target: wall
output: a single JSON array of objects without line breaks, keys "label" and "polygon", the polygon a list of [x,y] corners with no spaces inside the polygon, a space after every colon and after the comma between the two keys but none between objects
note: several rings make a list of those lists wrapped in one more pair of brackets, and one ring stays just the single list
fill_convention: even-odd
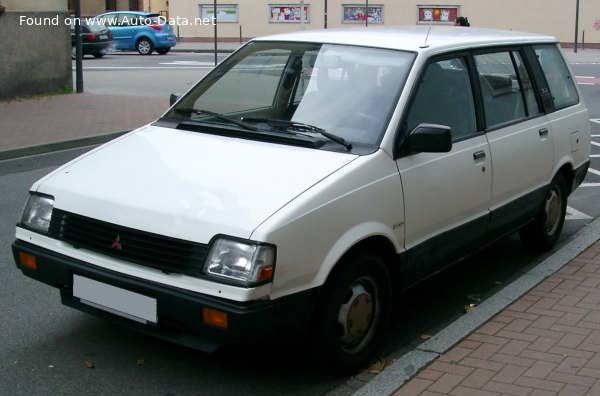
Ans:
[{"label": "wall", "polygon": [[[19,96],[31,95],[55,91],[59,89],[72,88],[70,28],[64,24],[64,18],[68,17],[67,2],[60,0],[29,1],[25,0],[0,0],[1,4],[6,7],[6,11],[0,15],[0,37],[11,39],[0,40],[0,53],[6,61],[0,62],[0,99],[7,99]],[[39,21],[47,21],[41,26],[27,26],[21,17],[35,18]],[[58,22],[56,27],[50,22]]]},{"label": "wall", "polygon": [[[460,15],[467,16],[473,26],[535,32],[554,36],[564,43],[573,43],[575,32],[575,1],[555,0],[505,0],[501,2],[489,0],[441,0],[429,1],[407,0],[369,0],[369,6],[383,6],[384,26],[416,25],[418,5],[447,6],[458,6]],[[217,0],[218,5],[238,5],[238,20],[234,23],[218,23],[218,35],[220,40],[238,40],[241,26],[243,39],[301,29],[299,23],[278,23],[270,20],[269,9],[270,5],[300,5],[300,0],[254,0],[250,1],[234,0]],[[600,44],[600,8],[595,0],[580,0],[579,40],[581,41],[584,30],[586,43]],[[169,0],[169,16],[173,19],[179,17],[191,21],[200,16],[199,5],[213,6],[212,0],[200,0],[192,2],[188,0]],[[364,6],[365,1],[341,0],[327,0],[328,13],[327,18],[328,28],[365,26],[361,23],[343,23],[342,6]],[[201,26],[194,23],[189,26],[173,26],[183,40],[212,40],[214,26]],[[310,7],[309,21],[305,22],[305,29],[319,29],[324,27],[324,16],[325,0],[307,0],[303,3]],[[370,26],[378,26],[375,22]]]}]

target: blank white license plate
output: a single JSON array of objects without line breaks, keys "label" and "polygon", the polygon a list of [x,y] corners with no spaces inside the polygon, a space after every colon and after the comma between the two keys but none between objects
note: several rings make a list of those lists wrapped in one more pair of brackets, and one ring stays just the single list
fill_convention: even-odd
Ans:
[{"label": "blank white license plate", "polygon": [[107,35],[101,35],[98,37],[102,40],[104,40],[108,39],[108,36]]},{"label": "blank white license plate", "polygon": [[83,303],[144,324],[151,323],[157,323],[157,303],[156,299],[100,282],[77,275],[73,275],[73,296],[78,298]]}]

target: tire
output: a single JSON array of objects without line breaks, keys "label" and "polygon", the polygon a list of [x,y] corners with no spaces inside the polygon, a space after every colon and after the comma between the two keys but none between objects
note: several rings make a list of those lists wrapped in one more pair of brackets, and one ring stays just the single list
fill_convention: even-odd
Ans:
[{"label": "tire", "polygon": [[136,44],[136,48],[140,55],[150,55],[154,50],[154,46],[152,42],[149,39],[145,38],[140,38]]},{"label": "tire", "polygon": [[568,194],[567,191],[567,183],[565,177],[561,174],[557,174],[551,183],[544,199],[541,205],[541,209],[533,221],[520,229],[520,236],[522,241],[526,248],[538,251],[546,251],[551,249],[556,243],[561,233],[565,218]]},{"label": "tire", "polygon": [[366,366],[374,356],[382,341],[389,322],[391,302],[391,288],[389,275],[386,266],[381,258],[369,252],[359,252],[343,262],[339,268],[332,273],[325,285],[317,307],[318,310],[314,318],[313,329],[315,352],[322,367],[329,371],[346,373],[358,370]]},{"label": "tire", "polygon": [[171,47],[165,47],[161,48],[157,48],[156,51],[159,55],[164,55],[168,53],[170,51]]},{"label": "tire", "polygon": [[93,56],[96,58],[100,58],[104,57],[105,53],[101,52],[96,52],[98,53],[94,53]]}]

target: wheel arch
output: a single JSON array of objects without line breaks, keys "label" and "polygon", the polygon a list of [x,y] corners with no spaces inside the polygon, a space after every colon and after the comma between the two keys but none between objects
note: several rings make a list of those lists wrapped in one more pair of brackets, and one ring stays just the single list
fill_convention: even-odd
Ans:
[{"label": "wheel arch", "polygon": [[567,184],[567,197],[572,192],[572,188],[575,176],[575,171],[572,162],[565,160],[557,169],[552,176],[552,180],[558,173],[563,175]]},{"label": "wheel arch", "polygon": [[390,282],[393,291],[395,282],[400,277],[399,265],[395,265],[398,260],[398,254],[396,248],[392,242],[387,236],[379,234],[370,236],[356,242],[343,253],[330,268],[325,278],[324,285],[329,281],[334,278],[336,273],[343,270],[344,264],[348,258],[360,251],[365,251],[373,253],[380,257],[384,262],[390,276]]}]

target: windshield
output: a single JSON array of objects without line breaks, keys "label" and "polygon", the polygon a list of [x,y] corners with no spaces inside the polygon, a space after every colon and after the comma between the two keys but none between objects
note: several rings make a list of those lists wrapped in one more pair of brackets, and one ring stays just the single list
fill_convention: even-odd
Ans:
[{"label": "windshield", "polygon": [[184,121],[201,117],[206,118],[208,112],[258,126],[269,125],[272,130],[276,126],[309,125],[302,130],[304,135],[322,131],[353,144],[378,145],[392,112],[415,54],[393,50],[340,45],[303,43],[255,42],[246,46],[226,60],[190,91],[166,114],[166,118]]}]

